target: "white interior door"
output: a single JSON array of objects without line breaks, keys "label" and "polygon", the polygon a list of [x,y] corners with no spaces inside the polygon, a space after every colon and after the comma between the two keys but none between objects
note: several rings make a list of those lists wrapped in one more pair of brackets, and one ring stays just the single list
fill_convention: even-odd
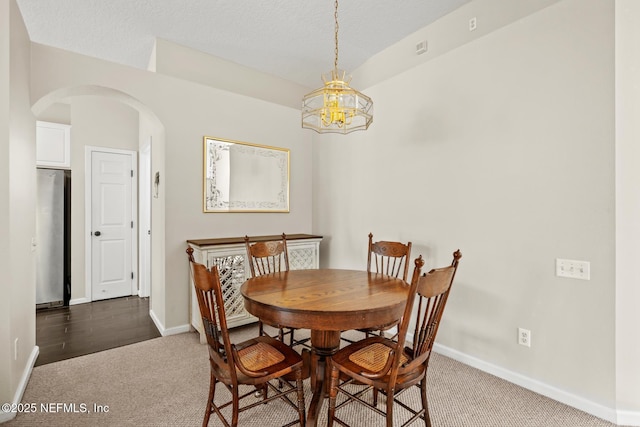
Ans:
[{"label": "white interior door", "polygon": [[133,222],[132,196],[133,172],[133,158],[131,154],[93,151],[91,155],[91,285],[92,300],[97,300],[132,295],[135,290],[132,263]]}]

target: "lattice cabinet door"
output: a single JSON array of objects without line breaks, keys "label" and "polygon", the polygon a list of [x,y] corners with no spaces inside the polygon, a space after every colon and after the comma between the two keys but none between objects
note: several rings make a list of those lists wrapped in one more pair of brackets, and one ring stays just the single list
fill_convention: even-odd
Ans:
[{"label": "lattice cabinet door", "polygon": [[[240,288],[244,281],[250,277],[250,268],[245,246],[242,238],[237,238],[237,242],[224,244],[200,245],[189,243],[194,250],[193,254],[196,261],[205,265],[209,268],[214,265],[218,267],[222,284],[228,328],[235,327],[258,321],[255,317],[249,314],[244,307],[244,300],[240,292]],[[295,240],[288,240],[287,244],[291,269],[319,269],[319,245],[321,237]],[[191,326],[200,333],[200,342],[205,344],[206,338],[203,333],[203,328],[196,297],[193,291],[193,283],[190,283],[190,292],[191,296],[190,307],[190,316]]]},{"label": "lattice cabinet door", "polygon": [[244,310],[244,300],[240,292],[240,288],[249,275],[247,270],[249,270],[246,252],[244,248],[239,249],[235,248],[219,253],[215,251],[209,251],[207,258],[207,268],[217,265],[219,271],[224,301],[228,327],[232,327],[237,326],[255,321],[254,317]]},{"label": "lattice cabinet door", "polygon": [[319,241],[310,241],[302,240],[300,241],[295,241],[287,242],[290,267],[292,270],[313,269],[319,268]]},{"label": "lattice cabinet door", "polygon": [[[220,245],[205,247],[194,245],[190,245],[194,250],[194,259],[198,262],[204,264],[209,268],[214,265],[218,266],[225,302],[225,312],[227,316],[227,323],[230,328],[254,322],[258,320],[244,309],[244,300],[240,292],[240,287],[249,276],[248,260],[244,244],[235,244],[231,245]],[[197,299],[191,281],[190,286],[191,301],[190,310],[191,326],[200,333],[200,342],[205,344],[206,338],[203,332],[203,326],[199,311]]]}]

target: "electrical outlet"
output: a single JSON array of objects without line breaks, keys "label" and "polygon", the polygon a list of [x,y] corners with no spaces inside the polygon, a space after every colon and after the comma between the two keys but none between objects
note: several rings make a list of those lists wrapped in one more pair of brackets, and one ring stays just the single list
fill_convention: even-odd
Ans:
[{"label": "electrical outlet", "polygon": [[477,21],[476,17],[472,17],[474,18],[469,19],[469,31],[473,31],[476,30],[477,26]]},{"label": "electrical outlet", "polygon": [[518,344],[529,347],[531,347],[531,331],[523,328],[518,328]]},{"label": "electrical outlet", "polygon": [[416,54],[419,55],[426,52],[427,50],[428,45],[426,40],[424,41],[422,41],[416,44]]}]

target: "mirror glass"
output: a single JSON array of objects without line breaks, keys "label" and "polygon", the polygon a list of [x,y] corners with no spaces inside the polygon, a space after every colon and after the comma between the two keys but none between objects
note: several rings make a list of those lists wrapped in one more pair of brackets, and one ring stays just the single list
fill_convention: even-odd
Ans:
[{"label": "mirror glass", "polygon": [[289,150],[280,148],[235,141],[204,137],[204,212],[289,212]]}]

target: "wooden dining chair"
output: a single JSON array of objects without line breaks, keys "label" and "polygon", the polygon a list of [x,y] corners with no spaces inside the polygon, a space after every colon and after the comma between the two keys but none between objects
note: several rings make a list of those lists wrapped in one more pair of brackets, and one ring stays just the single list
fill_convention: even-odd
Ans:
[{"label": "wooden dining chair", "polygon": [[[408,277],[409,263],[411,252],[412,243],[408,242],[405,244],[400,242],[384,241],[373,242],[373,234],[369,232],[367,272],[373,272],[375,267],[375,272],[386,274],[407,281]],[[384,331],[396,326],[397,322],[386,325],[382,325],[364,330],[367,337],[375,333],[383,335]]]},{"label": "wooden dining chair", "polygon": [[[279,398],[298,411],[298,419],[286,425],[299,424],[304,427],[306,421],[303,388],[303,361],[301,356],[283,342],[267,336],[261,336],[235,344],[231,342],[227,327],[224,302],[218,269],[214,264],[209,271],[205,266],[194,261],[192,248],[187,248],[190,268],[208,345],[210,365],[210,383],[209,394],[202,427],[208,426],[211,413],[216,413],[225,427],[237,427],[240,412]],[[231,393],[231,400],[221,404],[214,402],[216,388],[219,382]],[[231,421],[227,420],[221,410],[231,405],[232,409]],[[254,402],[241,407],[240,403],[243,399],[254,395]],[[255,399],[255,389],[261,391],[262,399]],[[292,401],[288,394],[297,393],[297,402]],[[247,386],[248,391],[240,394],[240,386]],[[294,379],[296,387],[289,383],[286,379]],[[270,389],[276,394],[268,396]],[[277,385],[272,384],[271,380],[278,381]]]},{"label": "wooden dining chair", "polygon": [[373,242],[373,234],[369,233],[368,252],[367,271],[386,274],[397,278],[401,278],[406,281],[408,277],[409,262],[412,244],[411,242],[406,243],[387,241],[381,241]]},{"label": "wooden dining chair", "polygon": [[281,240],[250,243],[250,238],[245,236],[245,243],[250,264],[251,277],[257,277],[262,275],[276,272],[289,271],[289,264],[286,234],[283,232]]},{"label": "wooden dining chair", "polygon": [[[386,417],[386,427],[393,427],[393,414],[394,402],[411,412],[412,416],[403,426],[422,418],[426,427],[431,427],[427,397],[427,370],[432,348],[462,253],[458,250],[453,253],[453,260],[450,266],[434,269],[423,275],[420,275],[424,262],[421,256],[416,259],[408,297],[400,327],[397,341],[379,336],[372,336],[345,347],[331,357],[331,383],[328,416],[328,425],[333,427],[334,421],[347,427],[347,423],[336,416],[336,410],[351,403],[360,403]],[[397,400],[399,395],[413,385],[419,385],[421,392],[421,408],[417,409]],[[360,396],[369,389],[377,390],[386,396],[386,407],[384,411],[377,407],[377,395],[371,404]],[[415,327],[413,334],[411,347],[405,347],[405,341],[412,317],[415,302],[418,308],[413,319]],[[338,393],[346,396],[346,400],[336,405]],[[342,377],[345,381],[340,383]]]},{"label": "wooden dining chair", "polygon": [[[257,277],[266,274],[289,271],[289,264],[286,234],[282,233],[282,240],[250,243],[250,238],[245,236],[245,243],[250,267],[251,277]],[[295,341],[295,329],[277,325],[266,325],[278,329],[277,338],[284,342],[286,336],[289,336],[289,344],[292,348],[297,345],[304,345],[308,339],[300,340]],[[265,330],[265,326],[260,319],[258,323],[260,335],[264,335],[276,337],[276,335],[269,335]]]},{"label": "wooden dining chair", "polygon": [[[405,244],[400,242],[386,241],[381,241],[373,242],[373,234],[369,233],[368,249],[367,272],[381,273],[407,281],[412,242],[409,242]],[[385,331],[396,326],[398,322],[384,325],[377,325],[373,327],[357,330],[365,333],[365,338],[374,335],[384,335]],[[340,338],[348,343],[352,343],[355,341],[345,337]]]}]

